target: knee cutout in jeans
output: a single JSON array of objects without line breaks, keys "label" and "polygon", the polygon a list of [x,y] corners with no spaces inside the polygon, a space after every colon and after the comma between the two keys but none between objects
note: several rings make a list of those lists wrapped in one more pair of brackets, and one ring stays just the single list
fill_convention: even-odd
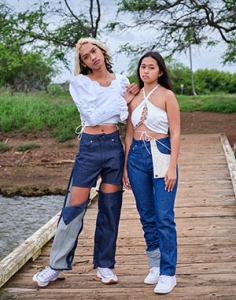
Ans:
[{"label": "knee cutout in jeans", "polygon": [[123,186],[119,184],[115,184],[101,183],[98,190],[96,191],[100,193],[100,192],[108,194],[106,193],[115,193],[119,191],[122,191],[123,190]]}]

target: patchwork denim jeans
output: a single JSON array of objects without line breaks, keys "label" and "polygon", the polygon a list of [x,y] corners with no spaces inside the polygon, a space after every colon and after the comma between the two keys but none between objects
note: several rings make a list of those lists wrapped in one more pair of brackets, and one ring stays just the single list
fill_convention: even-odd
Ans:
[{"label": "patchwork denim jeans", "polygon": [[101,184],[104,183],[116,184],[120,186],[119,191],[112,193],[103,193],[99,188],[98,207],[98,212],[95,232],[94,261],[94,268],[98,267],[107,268],[114,268],[115,263],[116,242],[118,234],[118,229],[122,204],[122,179],[124,159],[124,155],[123,146],[120,139],[118,131],[110,134],[104,134],[92,135],[83,133],[80,145],[79,153],[76,157],[75,162],[68,185],[63,209],[59,221],[50,256],[50,265],[52,269],[59,270],[72,270],[72,263],[77,245],[79,235],[83,228],[83,221],[90,198],[84,203],[77,206],[70,206],[70,199],[72,186],[87,187],[91,187],[95,186],[99,175],[101,176]]},{"label": "patchwork denim jeans", "polygon": [[[165,188],[164,178],[154,178],[152,157],[151,152],[150,142],[142,140],[133,140],[128,157],[128,174],[131,185],[136,201],[136,205],[140,216],[140,220],[143,228],[145,241],[147,246],[147,254],[159,248],[161,254],[160,261],[160,275],[172,276],[175,274],[177,261],[177,240],[176,225],[174,219],[174,206],[177,189],[178,179],[172,192],[168,192]],[[170,139],[168,137],[159,140],[161,144],[157,142],[157,146],[160,152],[170,154]],[[157,261],[155,265],[159,265]]]}]

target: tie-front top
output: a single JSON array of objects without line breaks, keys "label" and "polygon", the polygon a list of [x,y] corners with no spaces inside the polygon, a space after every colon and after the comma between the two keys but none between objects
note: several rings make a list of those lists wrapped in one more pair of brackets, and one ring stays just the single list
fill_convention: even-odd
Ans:
[{"label": "tie-front top", "polygon": [[157,133],[167,134],[168,133],[169,125],[167,114],[167,112],[159,108],[153,104],[149,101],[149,98],[154,91],[158,88],[159,84],[146,96],[145,93],[144,88],[142,89],[143,95],[143,101],[136,107],[132,113],[131,117],[131,121],[133,125],[134,130],[138,128],[141,124],[143,124],[150,130]]}]

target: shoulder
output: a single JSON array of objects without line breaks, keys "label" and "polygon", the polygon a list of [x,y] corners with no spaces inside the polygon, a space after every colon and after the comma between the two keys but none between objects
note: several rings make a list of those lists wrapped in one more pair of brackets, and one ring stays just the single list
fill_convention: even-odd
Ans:
[{"label": "shoulder", "polygon": [[76,76],[70,81],[69,88],[69,90],[71,95],[74,100],[76,99],[77,102],[81,102],[84,97],[89,101],[90,98],[93,99],[96,97],[95,87],[94,82],[90,80],[87,76],[81,74]]},{"label": "shoulder", "polygon": [[70,84],[72,85],[76,84],[74,85],[82,85],[82,87],[85,83],[87,85],[91,83],[91,80],[86,76],[82,74],[80,74],[76,76],[72,79],[71,78]]},{"label": "shoulder", "polygon": [[126,79],[128,78],[124,75],[119,73],[114,73],[116,78],[117,79],[122,80],[120,79],[126,78]]},{"label": "shoulder", "polygon": [[167,111],[174,110],[175,112],[177,108],[179,111],[179,105],[176,97],[173,91],[166,89],[165,90],[164,95],[165,95],[164,97],[166,105]]},{"label": "shoulder", "polygon": [[167,101],[176,100],[176,96],[175,96],[174,92],[162,86],[161,85],[158,89],[159,95],[165,99]]},{"label": "shoulder", "polygon": [[94,84],[95,83],[86,76],[81,74],[80,74],[76,76],[70,81],[69,88],[69,89],[72,94],[77,94],[82,95],[90,93],[95,90]]},{"label": "shoulder", "polygon": [[122,83],[128,83],[129,85],[129,79],[124,75],[123,74],[115,73],[116,80],[120,81]]}]

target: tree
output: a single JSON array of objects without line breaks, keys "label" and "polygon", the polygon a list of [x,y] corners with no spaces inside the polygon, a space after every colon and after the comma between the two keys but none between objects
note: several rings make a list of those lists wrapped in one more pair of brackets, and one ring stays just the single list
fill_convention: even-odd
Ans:
[{"label": "tree", "polygon": [[0,63],[0,70],[1,74],[0,81],[0,85],[8,84],[12,86],[16,89],[24,89],[28,90],[29,87],[40,88],[45,87],[51,80],[52,76],[60,72],[60,68],[58,66],[58,62],[62,62],[65,67],[69,68],[68,58],[68,54],[75,46],[79,38],[83,36],[91,36],[96,38],[98,31],[101,14],[100,0],[89,0],[89,19],[83,13],[75,14],[72,10],[67,0],[56,2],[49,2],[43,1],[34,5],[29,9],[23,12],[17,13],[2,0],[0,0],[0,48],[1,52]]},{"label": "tree", "polygon": [[33,8],[17,15],[17,38],[20,42],[20,46],[27,46],[31,45],[41,50],[51,54],[56,60],[63,62],[64,66],[68,68],[68,54],[75,46],[77,42],[81,37],[86,36],[97,37],[101,13],[100,0],[89,0],[89,4],[88,11],[89,17],[84,13],[81,12],[77,14],[73,11],[67,0],[56,2],[50,1],[41,1],[42,4],[34,4]]},{"label": "tree", "polygon": [[231,12],[234,11],[234,0],[220,0],[216,2],[215,0],[162,0],[158,1],[154,0],[122,0],[118,5],[118,15],[125,12],[132,16],[132,22],[127,23],[119,22],[111,22],[108,27],[112,30],[119,28],[119,30],[129,30],[136,29],[151,30],[150,34],[147,35],[151,38],[142,45],[133,45],[127,44],[122,47],[120,51],[126,51],[127,54],[134,52],[142,53],[148,49],[159,49],[159,51],[165,51],[171,55],[176,52],[183,52],[188,50],[189,46],[186,42],[186,38],[190,30],[192,32],[191,39],[191,45],[210,47],[217,45],[221,40],[227,44],[227,51],[223,54],[224,62],[229,64],[235,62],[236,52],[236,38],[235,34],[236,26],[236,20]]}]

